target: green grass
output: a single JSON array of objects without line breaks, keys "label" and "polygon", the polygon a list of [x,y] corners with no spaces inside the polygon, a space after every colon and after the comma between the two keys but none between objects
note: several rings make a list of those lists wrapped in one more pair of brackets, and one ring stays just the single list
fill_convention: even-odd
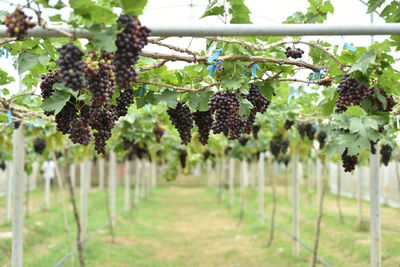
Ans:
[{"label": "green grass", "polygon": [[[299,258],[292,257],[292,239],[276,229],[274,243],[268,249],[265,244],[269,233],[269,222],[261,226],[258,217],[254,212],[257,208],[257,191],[249,188],[246,193],[246,202],[247,210],[241,225],[237,227],[240,210],[238,201],[231,208],[226,200],[218,204],[217,190],[208,188],[162,186],[153,190],[150,198],[142,201],[129,212],[121,213],[117,220],[116,233],[116,243],[112,243],[110,235],[107,227],[91,238],[85,247],[85,258],[87,266],[160,266],[164,267],[197,266],[309,266],[310,252],[302,248]],[[68,200],[68,217],[71,243],[65,229],[62,206],[59,202],[48,210],[37,209],[26,219],[25,248],[24,266],[52,266],[68,252],[71,246],[75,246],[75,226]],[[369,266],[369,232],[356,232],[356,220],[346,219],[344,224],[340,224],[336,213],[326,212],[323,218],[319,255],[328,263],[334,266]],[[312,246],[316,213],[314,202],[307,202],[314,198],[313,193],[303,191],[301,207],[301,238],[307,245]],[[89,218],[88,233],[107,223],[106,191],[91,192],[89,199]],[[384,266],[397,266],[400,253],[399,244],[400,234],[382,230]],[[279,195],[276,218],[276,223],[287,230],[291,231],[291,202],[285,197]],[[10,263],[9,249],[12,242],[8,239],[0,239],[0,267]],[[117,198],[117,207],[122,208],[123,202],[123,189],[118,187]],[[266,217],[270,217],[272,198],[266,193]],[[0,232],[11,231],[10,225],[3,222],[0,226]],[[63,265],[71,267],[71,259],[78,267],[76,255]],[[40,192],[32,192],[32,199],[42,197]],[[345,204],[354,202],[345,199]]]}]

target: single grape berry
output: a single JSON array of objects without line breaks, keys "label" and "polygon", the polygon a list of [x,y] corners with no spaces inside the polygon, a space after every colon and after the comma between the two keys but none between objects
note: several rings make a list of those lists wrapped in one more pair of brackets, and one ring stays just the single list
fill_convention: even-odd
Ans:
[{"label": "single grape berry", "polygon": [[34,145],[33,147],[35,152],[39,154],[42,154],[44,150],[46,147],[46,141],[44,139],[36,137],[34,141]]}]

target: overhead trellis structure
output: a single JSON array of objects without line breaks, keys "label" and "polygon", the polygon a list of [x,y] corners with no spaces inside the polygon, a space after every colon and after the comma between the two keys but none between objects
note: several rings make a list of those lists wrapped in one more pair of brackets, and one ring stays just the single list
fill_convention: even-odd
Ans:
[{"label": "overhead trellis structure", "polygon": [[[400,23],[388,23],[384,24],[362,24],[358,25],[348,24],[337,25],[315,24],[267,24],[263,25],[251,24],[206,25],[148,25],[152,32],[152,36],[166,36],[189,37],[222,36],[321,36],[368,35],[400,35]],[[78,38],[87,38],[89,39],[94,37],[90,31],[65,27],[53,27],[47,26],[46,29],[41,27],[37,27],[30,30],[27,35],[29,37],[64,37],[69,34]],[[0,26],[0,37],[8,37],[5,26]]]}]

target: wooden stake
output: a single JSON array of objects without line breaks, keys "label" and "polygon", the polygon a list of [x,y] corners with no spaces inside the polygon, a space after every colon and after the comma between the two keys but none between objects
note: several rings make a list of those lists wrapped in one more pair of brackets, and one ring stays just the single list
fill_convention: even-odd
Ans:
[{"label": "wooden stake", "polygon": [[358,169],[357,182],[357,224],[359,229],[361,229],[363,224],[363,214],[362,210],[363,194],[363,178],[364,180],[363,173],[363,167],[360,166]]},{"label": "wooden stake", "polygon": [[87,184],[88,180],[87,173],[87,161],[89,161],[85,158],[83,162],[80,165],[80,214],[81,236],[81,243],[83,243],[87,230],[88,207],[88,199]]}]

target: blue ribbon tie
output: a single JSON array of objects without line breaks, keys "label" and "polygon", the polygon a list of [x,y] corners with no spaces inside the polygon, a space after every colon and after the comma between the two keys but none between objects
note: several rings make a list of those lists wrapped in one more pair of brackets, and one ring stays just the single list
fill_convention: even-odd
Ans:
[{"label": "blue ribbon tie", "polygon": [[344,44],[344,48],[345,47],[349,50],[354,52],[355,50],[356,52],[356,48],[353,46],[345,42]]},{"label": "blue ribbon tie", "polygon": [[218,66],[222,64],[222,61],[218,61],[213,65],[209,65],[207,68],[208,71],[209,69],[209,77],[212,77],[214,73],[218,67]]},{"label": "blue ribbon tie", "polygon": [[221,48],[219,49],[218,49],[211,51],[213,52],[213,56],[212,54],[208,59],[208,63],[210,63],[217,59],[223,51],[223,49]]},{"label": "blue ribbon tie", "polygon": [[8,121],[10,124],[12,121],[12,113],[10,109],[7,111],[7,115]]},{"label": "blue ribbon tie", "polygon": [[251,78],[255,78],[257,76],[256,71],[257,73],[257,70],[261,69],[257,63],[253,63],[251,67]]}]

